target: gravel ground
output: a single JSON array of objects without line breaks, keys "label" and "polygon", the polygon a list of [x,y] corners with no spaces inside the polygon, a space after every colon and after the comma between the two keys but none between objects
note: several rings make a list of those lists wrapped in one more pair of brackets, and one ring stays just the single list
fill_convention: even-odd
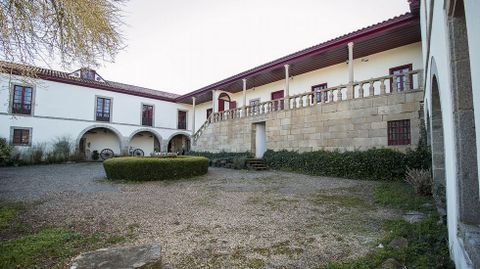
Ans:
[{"label": "gravel ground", "polygon": [[364,255],[375,246],[375,241],[383,236],[380,228],[384,220],[398,217],[398,212],[375,206],[371,194],[376,182],[316,177],[276,171],[254,172],[215,168],[210,168],[207,175],[193,179],[170,182],[148,182],[139,184],[111,183],[104,180],[104,173],[101,164],[82,164],[39,166],[0,169],[0,199],[32,201],[39,198],[42,202],[22,216],[34,225],[70,225],[89,232],[104,231],[126,234],[133,231],[136,235],[129,244],[142,244],[152,242],[161,242],[165,268],[314,268],[331,260],[342,260]]}]

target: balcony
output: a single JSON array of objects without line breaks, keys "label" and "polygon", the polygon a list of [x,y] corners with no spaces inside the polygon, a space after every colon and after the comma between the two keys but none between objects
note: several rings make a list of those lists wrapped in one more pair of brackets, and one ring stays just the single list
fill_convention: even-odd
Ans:
[{"label": "balcony", "polygon": [[208,126],[213,123],[232,120],[240,118],[257,117],[286,110],[296,110],[309,107],[341,102],[356,99],[369,98],[389,95],[393,95],[421,90],[423,83],[423,70],[413,70],[413,71],[379,77],[352,83],[344,84],[324,89],[314,92],[310,91],[286,97],[280,99],[267,101],[250,106],[246,106],[220,112],[212,113],[209,117],[193,136],[194,141],[197,141]]}]

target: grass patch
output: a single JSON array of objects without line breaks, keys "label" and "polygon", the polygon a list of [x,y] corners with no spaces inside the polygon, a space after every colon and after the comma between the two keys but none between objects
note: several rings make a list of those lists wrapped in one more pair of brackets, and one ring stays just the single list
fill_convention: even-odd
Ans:
[{"label": "grass patch", "polygon": [[291,257],[302,253],[305,251],[301,248],[295,248],[290,246],[290,241],[286,241],[278,243],[275,244],[270,247],[255,248],[254,251],[259,254],[263,256],[280,255],[285,255],[289,257]]},{"label": "grass patch", "polygon": [[19,203],[13,203],[1,202],[0,205],[0,229],[5,229],[9,227],[11,223],[24,208],[23,204]]},{"label": "grass patch", "polygon": [[352,196],[338,195],[329,195],[318,193],[312,197],[311,201],[312,201],[317,204],[333,203],[341,206],[350,207],[369,207],[369,204],[364,201],[363,199],[356,197]]},{"label": "grass patch", "polygon": [[405,210],[420,210],[425,211],[426,207],[422,206],[426,203],[434,204],[431,197],[416,195],[412,187],[406,183],[402,182],[389,182],[387,183],[383,183],[376,187],[374,191],[374,200],[377,204],[393,208]]},{"label": "grass patch", "polygon": [[[381,184],[374,190],[374,196],[376,203],[387,207],[405,210],[428,210],[429,217],[423,221],[411,224],[401,219],[387,221],[382,225],[387,234],[380,242],[386,247],[377,249],[366,256],[351,261],[341,262],[333,262],[317,268],[330,269],[348,269],[379,268],[384,261],[389,258],[394,258],[407,268],[454,268],[449,255],[447,230],[446,226],[438,223],[439,218],[433,208],[429,209],[421,206],[426,203],[434,203],[430,197],[419,196],[415,194],[412,187],[402,182],[391,182]],[[395,249],[388,246],[389,242],[396,237],[405,237],[408,241],[408,246],[402,249]]]},{"label": "grass patch", "polygon": [[104,233],[84,234],[76,231],[70,228],[56,227],[42,227],[37,230],[33,230],[30,226],[23,223],[17,223],[18,217],[29,205],[21,203],[14,203],[0,202],[0,219],[2,231],[8,233],[11,239],[7,240],[4,237],[0,242],[0,268],[64,268],[70,258],[83,252],[123,242],[128,238],[134,237],[136,227],[132,226],[127,228],[127,236],[121,236]]}]

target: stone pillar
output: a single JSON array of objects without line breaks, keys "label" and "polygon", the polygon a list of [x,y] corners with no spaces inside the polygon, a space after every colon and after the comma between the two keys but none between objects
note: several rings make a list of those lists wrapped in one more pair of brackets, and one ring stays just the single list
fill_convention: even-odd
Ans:
[{"label": "stone pillar", "polygon": [[212,90],[212,114],[216,112],[216,90]]},{"label": "stone pillar", "polygon": [[196,130],[195,129],[195,117],[196,109],[195,111],[196,105],[196,97],[192,97],[193,110],[192,121],[192,135],[194,135]]},{"label": "stone pillar", "polygon": [[354,79],[353,60],[353,47],[354,43],[353,42],[349,42],[348,45],[348,75],[349,75],[348,79],[349,79],[347,91],[347,99],[353,99],[354,97],[354,89],[353,85]]},{"label": "stone pillar", "polygon": [[243,85],[243,105],[244,107],[247,106],[246,99],[247,82],[247,79],[242,79]]},{"label": "stone pillar", "polygon": [[285,70],[285,108],[288,109],[290,108],[289,95],[289,64],[285,64],[284,66]]}]

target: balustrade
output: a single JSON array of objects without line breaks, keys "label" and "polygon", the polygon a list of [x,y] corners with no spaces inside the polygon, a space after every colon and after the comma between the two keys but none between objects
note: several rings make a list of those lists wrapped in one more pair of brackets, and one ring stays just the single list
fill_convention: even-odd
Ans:
[{"label": "balustrade", "polygon": [[[262,116],[277,111],[293,109],[293,110],[311,106],[343,101],[353,97],[354,99],[393,94],[397,94],[404,91],[410,91],[416,89],[421,89],[423,82],[423,77],[422,70],[415,70],[405,73],[389,75],[337,86],[328,88],[313,92],[307,92],[279,99],[259,103],[247,106],[214,113],[212,113],[202,126],[198,130],[193,137],[195,141],[199,138],[205,129],[212,123],[240,118]],[[348,92],[353,90],[353,94]]]}]

